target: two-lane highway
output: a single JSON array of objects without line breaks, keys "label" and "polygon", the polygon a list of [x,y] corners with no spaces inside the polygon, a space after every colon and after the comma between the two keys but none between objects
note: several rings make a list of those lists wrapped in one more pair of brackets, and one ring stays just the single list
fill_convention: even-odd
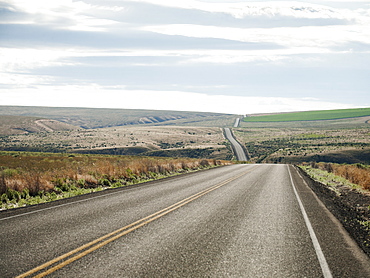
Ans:
[{"label": "two-lane highway", "polygon": [[121,189],[109,191],[83,199],[72,199],[57,206],[44,205],[8,213],[0,213],[1,234],[0,239],[0,277],[33,277],[37,275],[55,277],[370,277],[370,261],[348,236],[302,181],[295,169],[286,165],[233,165]]},{"label": "two-lane highway", "polygon": [[234,137],[230,128],[224,128],[224,133],[227,140],[229,140],[230,144],[231,144],[234,151],[235,157],[236,155],[237,160],[241,161],[245,161],[249,160],[246,153],[241,145]]}]

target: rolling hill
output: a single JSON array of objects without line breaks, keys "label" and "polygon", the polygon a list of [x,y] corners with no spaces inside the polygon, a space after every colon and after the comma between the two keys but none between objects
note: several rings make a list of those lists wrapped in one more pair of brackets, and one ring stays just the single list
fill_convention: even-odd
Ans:
[{"label": "rolling hill", "polygon": [[36,117],[18,116],[0,115],[0,135],[25,134],[32,133],[45,132],[62,131],[73,130],[77,128],[75,126],[55,120]]},{"label": "rolling hill", "polygon": [[117,109],[89,108],[72,108],[50,107],[37,107],[15,106],[0,106],[0,115],[9,116],[13,116],[34,117],[53,120],[65,123],[79,128],[88,129],[112,127],[119,126],[142,125],[181,125],[204,126],[226,126],[231,124],[235,120],[235,115],[215,113],[197,112],[175,111],[147,110]]}]

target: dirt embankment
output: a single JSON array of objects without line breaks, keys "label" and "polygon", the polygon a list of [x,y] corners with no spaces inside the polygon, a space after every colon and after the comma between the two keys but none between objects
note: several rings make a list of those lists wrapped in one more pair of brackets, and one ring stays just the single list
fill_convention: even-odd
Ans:
[{"label": "dirt embankment", "polygon": [[309,177],[307,173],[300,168],[296,167],[309,186],[316,194],[334,216],[340,221],[343,226],[363,250],[370,257],[370,227],[363,224],[370,220],[370,196],[344,186],[337,189],[339,190],[339,194],[330,189],[328,186]]}]

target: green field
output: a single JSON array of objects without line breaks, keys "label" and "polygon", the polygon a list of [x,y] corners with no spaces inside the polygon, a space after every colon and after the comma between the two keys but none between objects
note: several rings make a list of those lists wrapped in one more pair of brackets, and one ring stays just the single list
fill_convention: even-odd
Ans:
[{"label": "green field", "polygon": [[330,110],[314,111],[300,112],[286,113],[270,115],[258,116],[253,116],[244,118],[243,121],[248,122],[278,122],[301,121],[311,121],[326,120],[330,120],[350,118],[359,117],[370,116],[370,108],[360,108],[358,109],[350,109]]}]

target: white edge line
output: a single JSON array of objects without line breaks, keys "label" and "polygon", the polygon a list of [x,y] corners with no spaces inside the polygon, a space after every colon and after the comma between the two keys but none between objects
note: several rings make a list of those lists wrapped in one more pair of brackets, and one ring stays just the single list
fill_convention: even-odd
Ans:
[{"label": "white edge line", "polygon": [[287,165],[288,171],[293,189],[297,199],[303,216],[310,235],[314,248],[324,276],[326,278],[331,278],[333,277],[331,273],[330,269],[317,238],[311,223],[306,212],[302,202],[299,196],[294,183],[289,166],[290,165]]}]

